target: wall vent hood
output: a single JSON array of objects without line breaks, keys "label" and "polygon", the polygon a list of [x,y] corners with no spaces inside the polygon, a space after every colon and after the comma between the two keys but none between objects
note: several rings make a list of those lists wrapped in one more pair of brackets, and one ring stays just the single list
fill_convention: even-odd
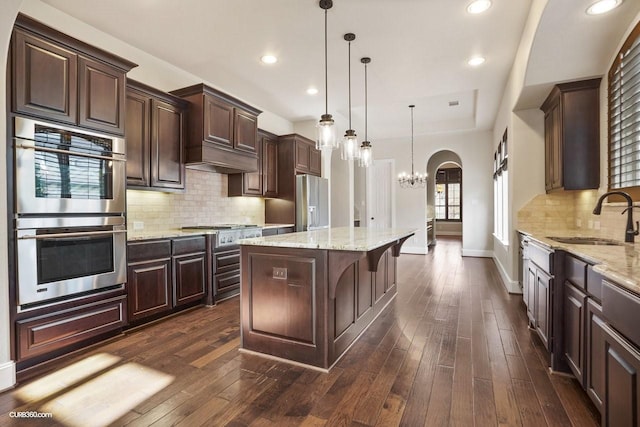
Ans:
[{"label": "wall vent hood", "polygon": [[186,167],[188,168],[227,174],[236,173],[254,172],[258,171],[258,151],[257,118],[261,111],[237,99],[204,84],[190,86],[170,92],[190,102],[188,118],[188,141],[185,149]]}]

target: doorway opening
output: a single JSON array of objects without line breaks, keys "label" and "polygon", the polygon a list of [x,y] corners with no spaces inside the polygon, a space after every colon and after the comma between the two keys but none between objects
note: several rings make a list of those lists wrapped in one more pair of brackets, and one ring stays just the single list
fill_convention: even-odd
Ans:
[{"label": "doorway opening", "polygon": [[427,235],[426,243],[427,247],[435,245],[439,237],[447,236],[462,239],[463,229],[463,171],[461,159],[456,153],[448,150],[442,150],[432,155],[429,159],[427,165],[427,173],[430,178],[427,185],[426,225]]}]

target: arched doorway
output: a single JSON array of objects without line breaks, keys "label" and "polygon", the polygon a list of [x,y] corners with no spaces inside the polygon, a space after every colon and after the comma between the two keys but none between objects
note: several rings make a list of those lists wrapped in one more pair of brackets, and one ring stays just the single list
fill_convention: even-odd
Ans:
[{"label": "arched doorway", "polygon": [[454,236],[462,240],[462,221],[463,217],[462,192],[463,177],[462,170],[462,162],[460,158],[455,152],[448,150],[442,150],[432,154],[427,163],[427,170],[428,178],[426,200],[427,246],[435,244],[439,236]]}]

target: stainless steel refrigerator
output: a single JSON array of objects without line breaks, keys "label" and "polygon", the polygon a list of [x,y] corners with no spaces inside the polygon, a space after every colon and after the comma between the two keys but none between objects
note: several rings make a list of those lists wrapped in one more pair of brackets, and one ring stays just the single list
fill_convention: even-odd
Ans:
[{"label": "stainless steel refrigerator", "polygon": [[324,228],[328,228],[329,224],[328,181],[327,179],[311,175],[297,175],[296,180],[296,231],[305,231]]}]

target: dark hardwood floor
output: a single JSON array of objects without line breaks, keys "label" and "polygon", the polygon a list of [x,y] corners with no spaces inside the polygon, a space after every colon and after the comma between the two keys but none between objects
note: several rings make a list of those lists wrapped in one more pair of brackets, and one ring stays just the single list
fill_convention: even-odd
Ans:
[{"label": "dark hardwood floor", "polygon": [[[56,371],[30,381],[0,395],[0,425],[41,426],[96,426],[100,425],[155,426],[178,425],[285,426],[292,425],[363,426],[480,426],[511,425],[538,426],[599,425],[599,414],[574,379],[548,373],[543,346],[528,328],[521,297],[505,293],[492,259],[460,257],[460,240],[440,238],[433,251],[426,256],[402,255],[398,261],[398,296],[328,374],[245,354],[239,352],[239,302],[237,297],[212,308],[200,308],[131,333],[67,359]],[[53,419],[10,419],[10,411],[35,411],[53,413]]]}]

